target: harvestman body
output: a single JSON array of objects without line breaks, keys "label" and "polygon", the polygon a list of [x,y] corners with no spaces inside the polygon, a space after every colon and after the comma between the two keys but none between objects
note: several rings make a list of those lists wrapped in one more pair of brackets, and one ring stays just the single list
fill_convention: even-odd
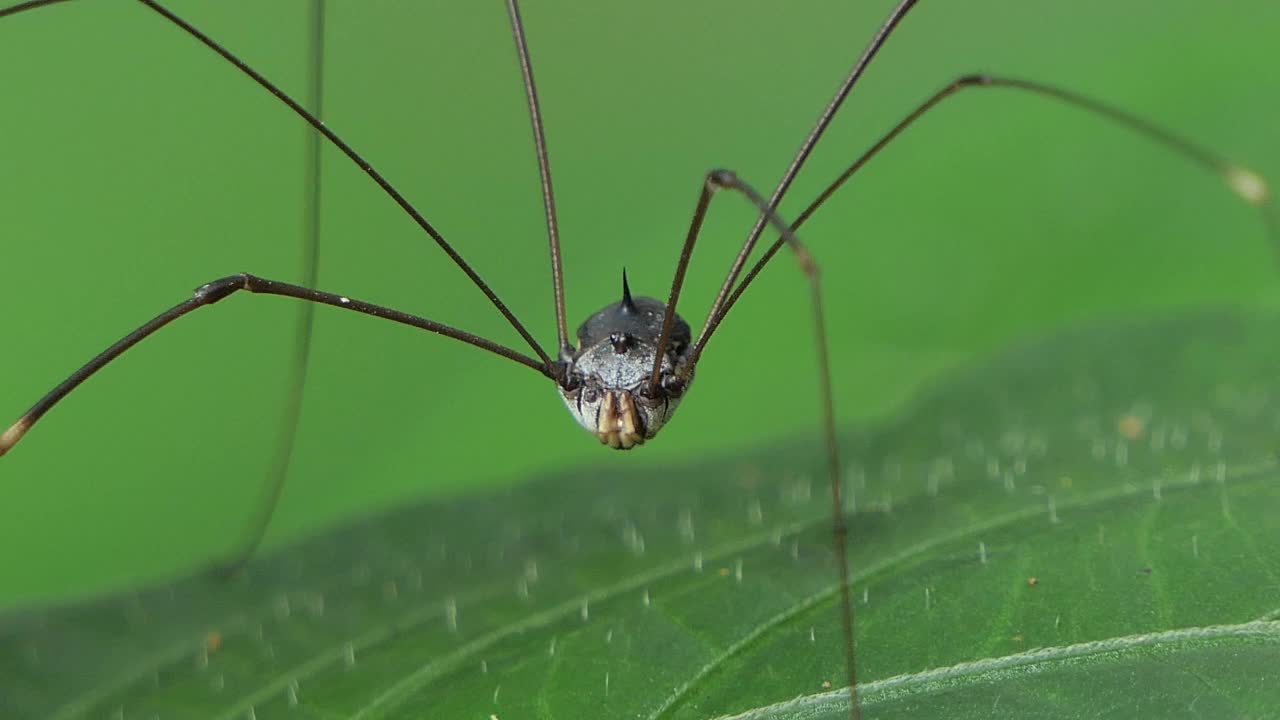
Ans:
[{"label": "harvestman body", "polygon": [[[595,433],[602,443],[616,449],[630,449],[653,437],[672,415],[693,377],[683,374],[687,366],[691,329],[683,319],[673,314],[668,351],[658,354],[666,306],[656,299],[645,297],[633,298],[624,273],[622,299],[591,315],[577,330],[579,346],[569,357],[569,381],[559,385],[560,393],[571,413],[585,429]],[[656,393],[649,390],[649,379],[656,366],[660,379]]]},{"label": "harvestman body", "polygon": [[[536,357],[532,357],[482,337],[419,316],[309,287],[316,274],[313,262],[303,286],[243,274],[217,279],[198,288],[192,296],[139,327],[70,375],[0,435],[0,456],[10,450],[47,411],[89,377],[134,345],[176,319],[240,291],[287,296],[306,301],[301,319],[291,409],[284,414],[291,444],[309,344],[312,306],[322,304],[386,319],[459,340],[531,368],[553,382],[575,420],[611,448],[630,449],[654,437],[672,415],[689,388],[702,351],[738,298],[785,243],[794,253],[809,283],[818,354],[818,377],[832,506],[833,545],[839,574],[846,672],[853,718],[859,715],[855,678],[853,618],[845,544],[847,532],[841,490],[819,274],[811,257],[794,232],[854,174],[906,129],[943,100],[966,88],[1003,87],[1059,101],[1127,127],[1220,176],[1243,199],[1261,208],[1273,239],[1279,230],[1261,177],[1142,119],[1067,90],[1029,81],[978,74],[957,77],[914,109],[857,158],[789,225],[774,211],[862,73],[917,0],[899,0],[828,103],[767,200],[729,170],[712,170],[704,177],[667,301],[632,296],[624,274],[621,299],[590,316],[577,331],[578,346],[569,343],[564,306],[563,276],[551,174],[531,62],[516,0],[506,0],[532,123],[548,231],[559,348],[554,360],[535,340],[507,306],[430,223],[376,169],[319,120],[319,67],[323,34],[323,0],[314,0],[313,113],[213,40],[153,0],[137,0],[228,61],[317,130],[310,174],[313,180],[311,233],[314,244],[319,138],[323,137],[354,162],[433,239],[524,339]],[[697,337],[675,311],[687,268],[712,196],[721,189],[742,194],[761,214],[736,256]],[[228,566],[239,567],[258,545],[278,499],[292,445],[288,445],[273,469],[261,509]],[[744,266],[766,226],[772,226],[780,236],[743,275]],[[0,10],[2,17],[68,0],[31,0]]]}]

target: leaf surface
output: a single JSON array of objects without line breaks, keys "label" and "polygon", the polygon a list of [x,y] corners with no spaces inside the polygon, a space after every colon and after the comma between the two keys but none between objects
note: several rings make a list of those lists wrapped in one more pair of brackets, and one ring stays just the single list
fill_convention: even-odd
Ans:
[{"label": "leaf surface", "polygon": [[[29,610],[0,619],[0,715],[18,718],[707,718],[847,718],[828,498],[816,442],[804,440],[652,473],[558,473],[505,492],[420,505],[333,531],[258,560],[231,582],[200,574],[167,585],[71,607]],[[949,376],[891,424],[843,436],[862,703],[865,717],[1259,717],[1280,705],[1280,496],[1274,448],[1280,413],[1275,367],[1277,318],[1232,311],[1120,324],[1069,332],[1003,354],[984,367]]]}]

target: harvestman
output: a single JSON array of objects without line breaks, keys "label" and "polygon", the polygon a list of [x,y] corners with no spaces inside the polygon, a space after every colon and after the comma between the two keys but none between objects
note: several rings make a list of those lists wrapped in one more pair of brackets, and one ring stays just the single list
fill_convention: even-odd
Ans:
[{"label": "harvestman", "polygon": [[[1237,194],[1256,206],[1266,207],[1269,193],[1262,177],[1127,112],[1063,89],[1027,80],[976,74],[959,76],[917,106],[861,155],[789,224],[774,211],[864,70],[917,0],[900,0],[859,57],[799,148],[768,200],[730,170],[710,170],[701,181],[694,212],[675,270],[667,302],[631,294],[624,274],[622,298],[590,316],[577,330],[577,347],[568,338],[559,237],[549,161],[533,72],[517,0],[506,0],[530,115],[549,241],[558,349],[553,360],[520,321],[442,235],[375,168],[318,119],[320,45],[323,38],[323,0],[314,0],[315,26],[312,90],[318,110],[311,112],[218,43],[153,0],[137,0],[229,62],[290,108],[362,170],[431,237],[523,338],[536,357],[442,323],[353,298],[243,273],[214,280],[197,288],[192,297],[168,309],[115,343],[54,387],[0,436],[0,456],[10,450],[46,412],[101,368],[170,322],[240,291],[286,296],[378,317],[450,337],[524,365],[552,381],[574,418],[606,446],[628,450],[654,437],[672,415],[690,386],[698,363],[711,337],[744,291],[784,244],[793,252],[808,282],[818,351],[818,376],[832,508],[832,534],[840,581],[846,670],[852,717],[858,717],[846,535],[818,265],[794,233],[831,195],[910,125],[947,98],[966,88],[1004,87],[1059,101],[1126,127],[1222,177]],[[742,195],[761,213],[731,265],[696,339],[676,310],[687,267],[712,197],[723,189]],[[297,417],[298,380],[295,384],[285,451],[273,469],[264,504],[228,567],[240,566],[259,544],[279,496]],[[780,235],[744,275],[742,271],[767,225]],[[311,313],[305,312],[299,327],[300,349],[295,368],[299,376],[305,371]],[[0,10],[0,18],[65,0],[32,0]],[[312,154],[311,233],[315,232],[314,211],[319,191]],[[1277,235],[1277,220],[1264,212],[1271,236]]]}]

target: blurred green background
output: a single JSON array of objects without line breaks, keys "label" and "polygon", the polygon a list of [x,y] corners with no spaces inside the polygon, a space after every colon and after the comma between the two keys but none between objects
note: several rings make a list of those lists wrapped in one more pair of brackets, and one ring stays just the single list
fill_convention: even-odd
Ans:
[{"label": "blurred green background", "polygon": [[[1106,316],[1195,305],[1268,302],[1280,296],[1259,218],[1216,179],[1127,132],[1070,109],[1003,90],[977,90],[953,100],[902,138],[803,230],[825,271],[838,414],[845,425],[890,414],[929,378],[1019,338]],[[0,21],[0,412],[5,423],[97,351],[206,280],[242,270],[285,280],[299,277],[305,127],[275,100],[140,6],[107,1],[70,3]],[[641,294],[664,295],[703,171],[723,165],[767,191],[891,3],[887,1],[591,3],[531,0],[523,7],[546,117],[562,223],[570,323],[617,297],[623,265]],[[578,466],[654,468],[817,430],[812,341],[803,281],[784,256],[741,302],[711,345],[685,408],[656,441],[632,453],[609,452],[573,424],[549,383],[526,369],[446,339],[334,310],[321,309],[296,461],[268,540],[276,544],[341,519],[418,498],[525,480],[558,467]],[[275,437],[296,305],[284,299],[239,296],[165,330],[77,391],[0,464],[0,606],[46,602],[174,574],[229,550],[256,501]],[[957,73],[982,70],[1060,84],[1133,110],[1275,178],[1280,178],[1280,77],[1274,57],[1280,10],[1275,2],[977,0],[950,4],[925,0],[874,64],[783,207],[792,215],[878,133]],[[536,170],[505,12],[500,2],[330,2],[326,119],[412,199],[550,348],[555,334]],[[433,244],[343,157],[326,152],[321,287],[423,314],[519,347],[519,339]],[[305,2],[174,0],[170,6],[294,93],[305,88]],[[685,289],[682,313],[697,327],[752,216],[737,199],[717,203]]]}]

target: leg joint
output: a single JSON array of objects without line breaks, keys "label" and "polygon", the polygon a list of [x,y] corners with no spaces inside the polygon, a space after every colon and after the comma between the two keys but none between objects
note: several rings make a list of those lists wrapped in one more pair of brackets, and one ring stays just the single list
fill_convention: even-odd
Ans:
[{"label": "leg joint", "polygon": [[220,278],[195,288],[194,297],[206,305],[215,303],[240,290],[251,290],[256,278],[246,273],[241,273],[234,275]]},{"label": "leg joint", "polygon": [[709,188],[713,190],[736,188],[741,184],[737,176],[733,171],[725,169],[714,169],[707,172],[706,181]]},{"label": "leg joint", "polygon": [[995,84],[996,79],[988,73],[970,73],[956,78],[951,84],[956,87],[973,86],[987,86]]}]

